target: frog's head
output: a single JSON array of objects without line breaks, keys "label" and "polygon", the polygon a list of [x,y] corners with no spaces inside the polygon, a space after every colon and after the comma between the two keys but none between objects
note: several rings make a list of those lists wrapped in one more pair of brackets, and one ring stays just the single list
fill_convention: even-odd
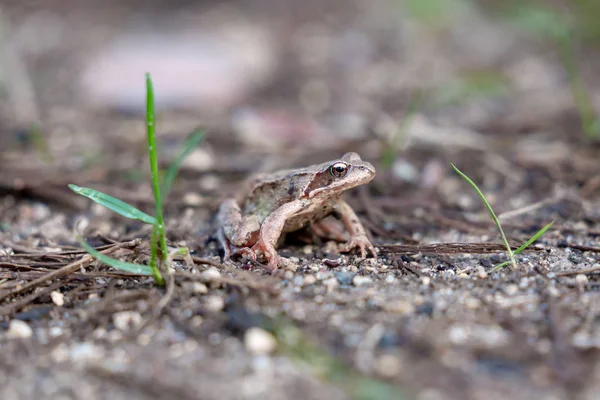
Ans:
[{"label": "frog's head", "polygon": [[357,153],[351,152],[346,154],[340,159],[325,163],[319,165],[315,174],[309,185],[305,188],[305,194],[310,198],[314,198],[321,195],[328,197],[331,195],[339,194],[347,190],[369,182],[375,177],[375,169],[370,163],[363,161]]}]

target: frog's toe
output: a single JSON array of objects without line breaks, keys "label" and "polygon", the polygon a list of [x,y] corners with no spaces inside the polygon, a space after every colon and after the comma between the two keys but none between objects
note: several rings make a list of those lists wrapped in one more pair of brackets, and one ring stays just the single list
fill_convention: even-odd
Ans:
[{"label": "frog's toe", "polygon": [[230,256],[239,256],[239,257],[251,259],[251,260],[256,261],[257,257],[253,250],[249,247],[237,247]]},{"label": "frog's toe", "polygon": [[363,235],[360,236],[352,237],[352,239],[340,248],[342,252],[348,252],[355,248],[358,248],[360,252],[362,258],[366,258],[367,254],[367,250],[374,256],[372,257],[377,257],[377,251],[375,247],[371,243],[367,237]]}]

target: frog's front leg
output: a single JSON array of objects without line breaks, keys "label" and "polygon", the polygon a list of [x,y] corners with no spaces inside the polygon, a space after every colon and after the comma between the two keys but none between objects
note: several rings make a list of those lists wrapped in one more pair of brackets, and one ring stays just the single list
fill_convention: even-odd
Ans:
[{"label": "frog's front leg", "polygon": [[227,199],[221,203],[217,217],[217,221],[219,228],[218,235],[225,253],[225,259],[229,259],[231,255],[231,245],[235,246],[235,253],[240,253],[255,259],[255,254],[248,248],[256,242],[260,228],[260,222],[256,216],[243,216],[239,204],[233,199]]},{"label": "frog's front leg", "polygon": [[377,251],[368,238],[365,230],[354,210],[345,201],[340,199],[337,204],[337,211],[340,215],[344,224],[352,237],[350,239],[346,244],[342,246],[341,251],[346,252],[355,248],[359,249],[363,258],[366,258],[366,250],[368,249],[374,257],[377,257]]},{"label": "frog's front leg", "polygon": [[275,247],[284,227],[286,220],[305,207],[305,202],[301,200],[295,200],[281,206],[273,212],[264,220],[260,229],[260,233],[257,241],[252,248],[253,251],[260,251],[268,261],[267,268],[270,270],[276,270],[279,264],[279,259]]}]

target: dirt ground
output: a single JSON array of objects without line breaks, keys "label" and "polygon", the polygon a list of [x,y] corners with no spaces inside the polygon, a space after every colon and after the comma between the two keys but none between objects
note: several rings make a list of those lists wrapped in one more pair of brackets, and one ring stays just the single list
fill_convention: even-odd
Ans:
[{"label": "dirt ground", "polygon": [[[103,399],[600,399],[600,174],[599,141],[590,134],[589,114],[600,116],[599,43],[575,32],[568,50],[499,14],[497,2],[332,1],[284,2],[42,1],[0,2],[1,53],[0,152],[0,399]],[[299,234],[288,236],[278,252],[292,263],[270,274],[260,264],[243,259],[222,263],[214,216],[221,201],[234,193],[253,173],[305,166],[334,159],[352,150],[374,165],[378,174],[372,182],[345,194],[379,249],[379,257],[362,259],[355,253],[339,253],[337,243]],[[164,207],[169,247],[188,246],[192,259],[175,258],[173,279],[162,289],[149,278],[116,271],[86,255],[76,239],[77,232],[105,254],[135,263],[148,261],[151,227],[119,216],[68,190],[69,183],[101,190],[152,213],[144,121],[144,72],[153,73],[158,108],[159,158],[166,168],[191,130],[202,126],[207,137],[185,162]],[[517,267],[491,271],[508,258],[497,229],[475,191],[450,168],[452,162],[479,185],[499,217],[510,242],[516,248],[547,223],[555,223],[535,244],[517,256]],[[434,4],[428,14],[414,4]]]}]

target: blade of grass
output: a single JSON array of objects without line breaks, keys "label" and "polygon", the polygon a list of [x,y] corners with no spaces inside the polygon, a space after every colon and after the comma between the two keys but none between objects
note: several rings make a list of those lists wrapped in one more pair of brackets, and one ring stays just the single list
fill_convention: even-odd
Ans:
[{"label": "blade of grass", "polygon": [[153,271],[152,267],[145,265],[126,262],[115,259],[101,253],[87,243],[80,237],[78,237],[80,244],[84,247],[87,252],[95,258],[103,263],[112,267],[118,270],[131,273],[153,276]]},{"label": "blade of grass", "polygon": [[[553,225],[554,221],[552,221],[543,227],[527,241],[512,253],[514,254],[518,254],[524,250],[533,243],[540,237]],[[492,270],[493,273],[500,269],[509,264],[511,262],[507,261],[495,266]]]},{"label": "blade of grass", "polygon": [[175,180],[180,167],[183,161],[196,146],[204,139],[205,135],[204,131],[200,130],[196,130],[187,138],[180,153],[172,162],[167,171],[163,181],[161,194],[163,198],[167,197]]},{"label": "blade of grass", "polygon": [[513,268],[516,268],[516,263],[513,252],[507,239],[499,220],[493,210],[491,206],[488,202],[483,194],[476,184],[466,175],[461,171],[453,164],[451,162],[451,165],[455,172],[457,173],[464,179],[473,187],[480,197],[488,210],[494,221],[497,227],[500,232],[502,239],[507,249],[508,255],[509,253],[510,262],[513,266]]},{"label": "blade of grass", "polygon": [[[160,253],[159,258],[161,262],[165,260],[168,254],[166,240],[164,222],[162,208],[161,190],[160,186],[158,166],[157,155],[155,132],[155,113],[153,85],[151,77],[148,72],[146,75],[146,122],[148,146],[150,163],[151,174],[156,210],[155,216],[156,220],[155,228],[152,235],[157,237],[160,244]],[[152,240],[151,246],[156,246],[156,240]],[[156,235],[154,233],[156,230]]]},{"label": "blade of grass", "polygon": [[148,224],[156,224],[157,220],[153,217],[122,201],[116,198],[96,190],[78,186],[73,184],[69,184],[68,187],[77,194],[84,196],[105,207],[125,217],[136,220],[139,220]]}]

